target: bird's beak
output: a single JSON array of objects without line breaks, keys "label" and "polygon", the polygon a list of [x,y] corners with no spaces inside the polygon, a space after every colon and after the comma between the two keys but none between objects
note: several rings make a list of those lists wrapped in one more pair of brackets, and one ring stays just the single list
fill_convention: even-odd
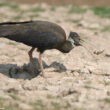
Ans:
[{"label": "bird's beak", "polygon": [[74,44],[77,46],[82,46],[82,44],[78,43]]},{"label": "bird's beak", "polygon": [[84,40],[80,39],[79,46],[83,46]]},{"label": "bird's beak", "polygon": [[[82,46],[81,42],[82,44],[82,40],[81,38],[77,45],[78,46]],[[80,36],[79,35],[79,37],[80,37]]]},{"label": "bird's beak", "polygon": [[79,43],[78,47],[79,46],[81,46],[83,45]]}]

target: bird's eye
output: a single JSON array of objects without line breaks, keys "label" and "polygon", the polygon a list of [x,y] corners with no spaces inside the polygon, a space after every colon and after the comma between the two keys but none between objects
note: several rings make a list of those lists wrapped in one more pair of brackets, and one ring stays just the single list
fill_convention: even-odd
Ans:
[{"label": "bird's eye", "polygon": [[75,33],[74,37],[78,37],[77,33],[76,35]]}]

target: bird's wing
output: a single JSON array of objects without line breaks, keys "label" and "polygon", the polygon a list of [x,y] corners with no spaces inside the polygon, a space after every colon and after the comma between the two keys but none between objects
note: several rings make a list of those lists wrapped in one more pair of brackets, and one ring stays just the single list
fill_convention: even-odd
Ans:
[{"label": "bird's wing", "polygon": [[51,48],[55,48],[60,44],[66,40],[66,36],[64,30],[59,26],[55,24],[46,22],[35,22],[27,23],[23,22],[25,23],[5,23],[0,25],[1,33],[1,35],[4,35],[2,36],[12,40],[19,42],[21,42],[27,45],[35,47],[47,49]]},{"label": "bird's wing", "polygon": [[56,32],[41,32],[37,31],[31,32],[28,31],[28,33],[24,35],[26,36],[21,38],[25,38],[21,41],[24,41],[25,44],[34,46],[35,47],[43,48],[47,49],[51,48],[49,49],[57,47],[60,43],[64,42],[64,40],[63,36]]}]

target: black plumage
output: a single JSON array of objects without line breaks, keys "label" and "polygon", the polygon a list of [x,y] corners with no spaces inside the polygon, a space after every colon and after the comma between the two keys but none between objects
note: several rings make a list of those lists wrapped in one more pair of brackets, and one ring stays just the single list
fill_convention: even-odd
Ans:
[{"label": "black plumage", "polygon": [[32,53],[35,49],[36,47],[39,52],[40,52],[39,61],[42,73],[43,73],[43,71],[41,55],[45,50],[52,49],[56,49],[62,52],[67,53],[75,46],[79,46],[80,44],[80,38],[78,34],[74,32],[70,32],[68,39],[66,39],[66,35],[64,30],[58,25],[57,24],[45,21],[27,21],[25,22],[10,22],[0,23],[0,36],[3,37],[7,38],[11,40],[13,40],[17,42],[20,42],[32,47],[33,48],[29,51],[29,55],[31,62],[32,60]]}]

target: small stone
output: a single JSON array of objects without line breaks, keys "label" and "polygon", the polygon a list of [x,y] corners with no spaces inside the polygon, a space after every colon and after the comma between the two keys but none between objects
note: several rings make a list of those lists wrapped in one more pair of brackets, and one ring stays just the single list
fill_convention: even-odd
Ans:
[{"label": "small stone", "polygon": [[106,51],[105,54],[106,57],[110,57],[110,51]]},{"label": "small stone", "polygon": [[96,50],[98,51],[94,51],[94,54],[98,55],[103,53],[105,51],[103,50]]}]

